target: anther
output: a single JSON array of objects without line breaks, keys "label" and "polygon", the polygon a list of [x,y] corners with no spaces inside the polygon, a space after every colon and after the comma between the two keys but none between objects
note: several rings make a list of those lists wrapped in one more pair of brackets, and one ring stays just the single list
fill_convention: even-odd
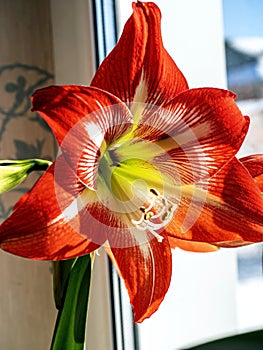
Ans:
[{"label": "anther", "polygon": [[150,212],[145,213],[144,216],[144,220],[148,221],[149,220],[154,216],[154,213],[150,211]]},{"label": "anther", "polygon": [[151,187],[150,192],[156,196],[160,196],[160,194],[156,189],[152,188]]},{"label": "anther", "polygon": [[164,221],[169,217],[170,213],[166,212],[162,215],[161,220]]},{"label": "anther", "polygon": [[143,206],[142,206],[139,208],[142,213],[145,213],[146,212],[146,208]]}]

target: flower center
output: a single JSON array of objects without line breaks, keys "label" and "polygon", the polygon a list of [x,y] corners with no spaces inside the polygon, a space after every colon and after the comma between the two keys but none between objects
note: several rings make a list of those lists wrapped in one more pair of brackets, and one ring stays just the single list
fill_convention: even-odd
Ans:
[{"label": "flower center", "polygon": [[123,146],[119,153],[119,145],[115,145],[107,150],[100,159],[98,172],[99,178],[97,194],[104,206],[106,206],[112,214],[111,215],[119,220],[129,229],[133,232],[135,238],[139,240],[149,234],[156,238],[161,243],[163,239],[162,232],[174,217],[175,212],[178,207],[177,201],[171,200],[169,193],[174,193],[173,179],[165,175],[158,169],[158,165],[152,160],[155,153],[153,148],[150,143],[145,144],[144,142],[131,144],[128,142],[127,148]]}]

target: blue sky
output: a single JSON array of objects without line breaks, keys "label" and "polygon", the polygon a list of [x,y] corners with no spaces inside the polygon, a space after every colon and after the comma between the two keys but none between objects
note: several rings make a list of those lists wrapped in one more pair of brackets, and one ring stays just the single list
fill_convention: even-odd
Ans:
[{"label": "blue sky", "polygon": [[259,36],[263,37],[263,0],[223,0],[224,21],[225,33],[226,38],[232,39],[232,38],[244,36]]}]

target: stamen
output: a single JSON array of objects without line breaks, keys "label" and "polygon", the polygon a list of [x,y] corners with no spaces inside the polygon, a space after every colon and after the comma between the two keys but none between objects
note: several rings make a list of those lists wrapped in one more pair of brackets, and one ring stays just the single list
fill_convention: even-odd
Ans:
[{"label": "stamen", "polygon": [[153,197],[151,201],[150,200],[150,205],[145,209],[145,213],[146,212],[150,211],[153,207],[156,201],[156,197]]},{"label": "stamen", "polygon": [[156,213],[156,215],[154,215],[153,214],[152,219],[158,218],[164,214],[166,210],[165,204],[164,206],[163,204],[161,211]]},{"label": "stamen", "polygon": [[150,192],[154,196],[148,200],[149,203],[148,207],[142,206],[138,209],[142,212],[140,219],[138,220],[131,219],[132,224],[134,224],[138,230],[143,231],[147,230],[152,233],[152,235],[159,241],[157,242],[162,242],[163,238],[160,234],[155,232],[162,229],[171,221],[178,206],[178,205],[172,202],[160,194],[158,191],[151,187]]}]

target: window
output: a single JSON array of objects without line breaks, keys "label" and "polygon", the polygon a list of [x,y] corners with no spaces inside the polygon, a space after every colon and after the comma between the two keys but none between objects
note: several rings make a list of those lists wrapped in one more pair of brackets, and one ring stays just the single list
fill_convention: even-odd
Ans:
[{"label": "window", "polygon": [[[87,332],[87,349],[92,348],[103,350],[175,350],[251,327],[262,326],[262,321],[254,318],[263,312],[257,312],[259,307],[263,310],[263,305],[260,301],[263,290],[260,261],[263,248],[259,245],[249,248],[222,250],[216,253],[200,254],[175,250],[173,256],[173,276],[170,288],[159,310],[148,320],[139,325],[133,325],[131,309],[126,290],[103,252],[96,259]],[[260,16],[263,12],[258,10],[262,5],[260,0],[242,0],[244,7],[240,6],[240,0],[233,10],[228,0],[186,0],[155,0],[162,12],[163,38],[165,46],[185,75],[191,87],[212,86],[225,88],[227,84],[226,75],[226,60],[229,87],[240,92],[239,106],[245,112],[256,116],[252,119],[253,127],[260,133],[252,135],[245,147],[254,152],[263,152],[261,140],[262,122],[262,60],[263,46],[262,41],[257,41],[257,51],[248,51],[248,46],[243,46],[244,42],[236,41],[237,36],[247,33],[230,35],[228,26],[234,18],[241,18],[237,11],[242,8],[246,17],[255,6],[256,12],[252,14],[254,23],[247,29],[259,29],[255,35],[263,39],[262,16],[257,27],[256,15]],[[113,46],[125,22],[132,11],[131,5],[132,1],[112,0],[50,0],[54,62],[55,83],[60,84],[89,84],[98,65]],[[230,72],[229,58],[234,56],[246,64],[243,70],[244,75],[239,74],[243,68],[239,66]],[[255,292],[260,290],[260,294],[254,309],[257,313],[250,314],[252,307],[244,302],[256,299]],[[41,273],[51,285],[51,278],[46,264]],[[49,333],[49,328],[55,316],[52,314],[45,325],[45,334]],[[231,27],[244,30],[247,17],[241,24]],[[224,34],[223,19],[225,22],[226,48],[224,44]],[[30,348],[26,341],[20,349]],[[247,78],[253,76],[259,80],[251,81]],[[253,275],[253,269],[257,265],[257,272]],[[40,271],[38,267],[34,270],[36,275]],[[247,261],[253,268],[248,270]],[[48,299],[48,306],[53,302]],[[225,57],[225,49],[229,56]],[[253,263],[257,257],[257,264]],[[237,72],[240,80],[236,78]]]},{"label": "window", "polygon": [[[263,148],[262,136],[263,128],[263,72],[262,68],[263,58],[263,30],[262,26],[263,16],[263,6],[262,2],[257,0],[251,1],[246,0],[238,1],[229,1],[223,0],[226,57],[228,85],[229,89],[235,91],[238,96],[237,102],[244,115],[249,115],[251,119],[251,126],[246,140],[239,153],[240,157],[250,154],[263,153]],[[238,318],[238,329],[245,330],[262,328],[263,324],[262,316],[263,308],[262,296],[263,290],[262,265],[262,244],[255,245],[244,247],[238,250],[238,279],[237,296]]]}]

